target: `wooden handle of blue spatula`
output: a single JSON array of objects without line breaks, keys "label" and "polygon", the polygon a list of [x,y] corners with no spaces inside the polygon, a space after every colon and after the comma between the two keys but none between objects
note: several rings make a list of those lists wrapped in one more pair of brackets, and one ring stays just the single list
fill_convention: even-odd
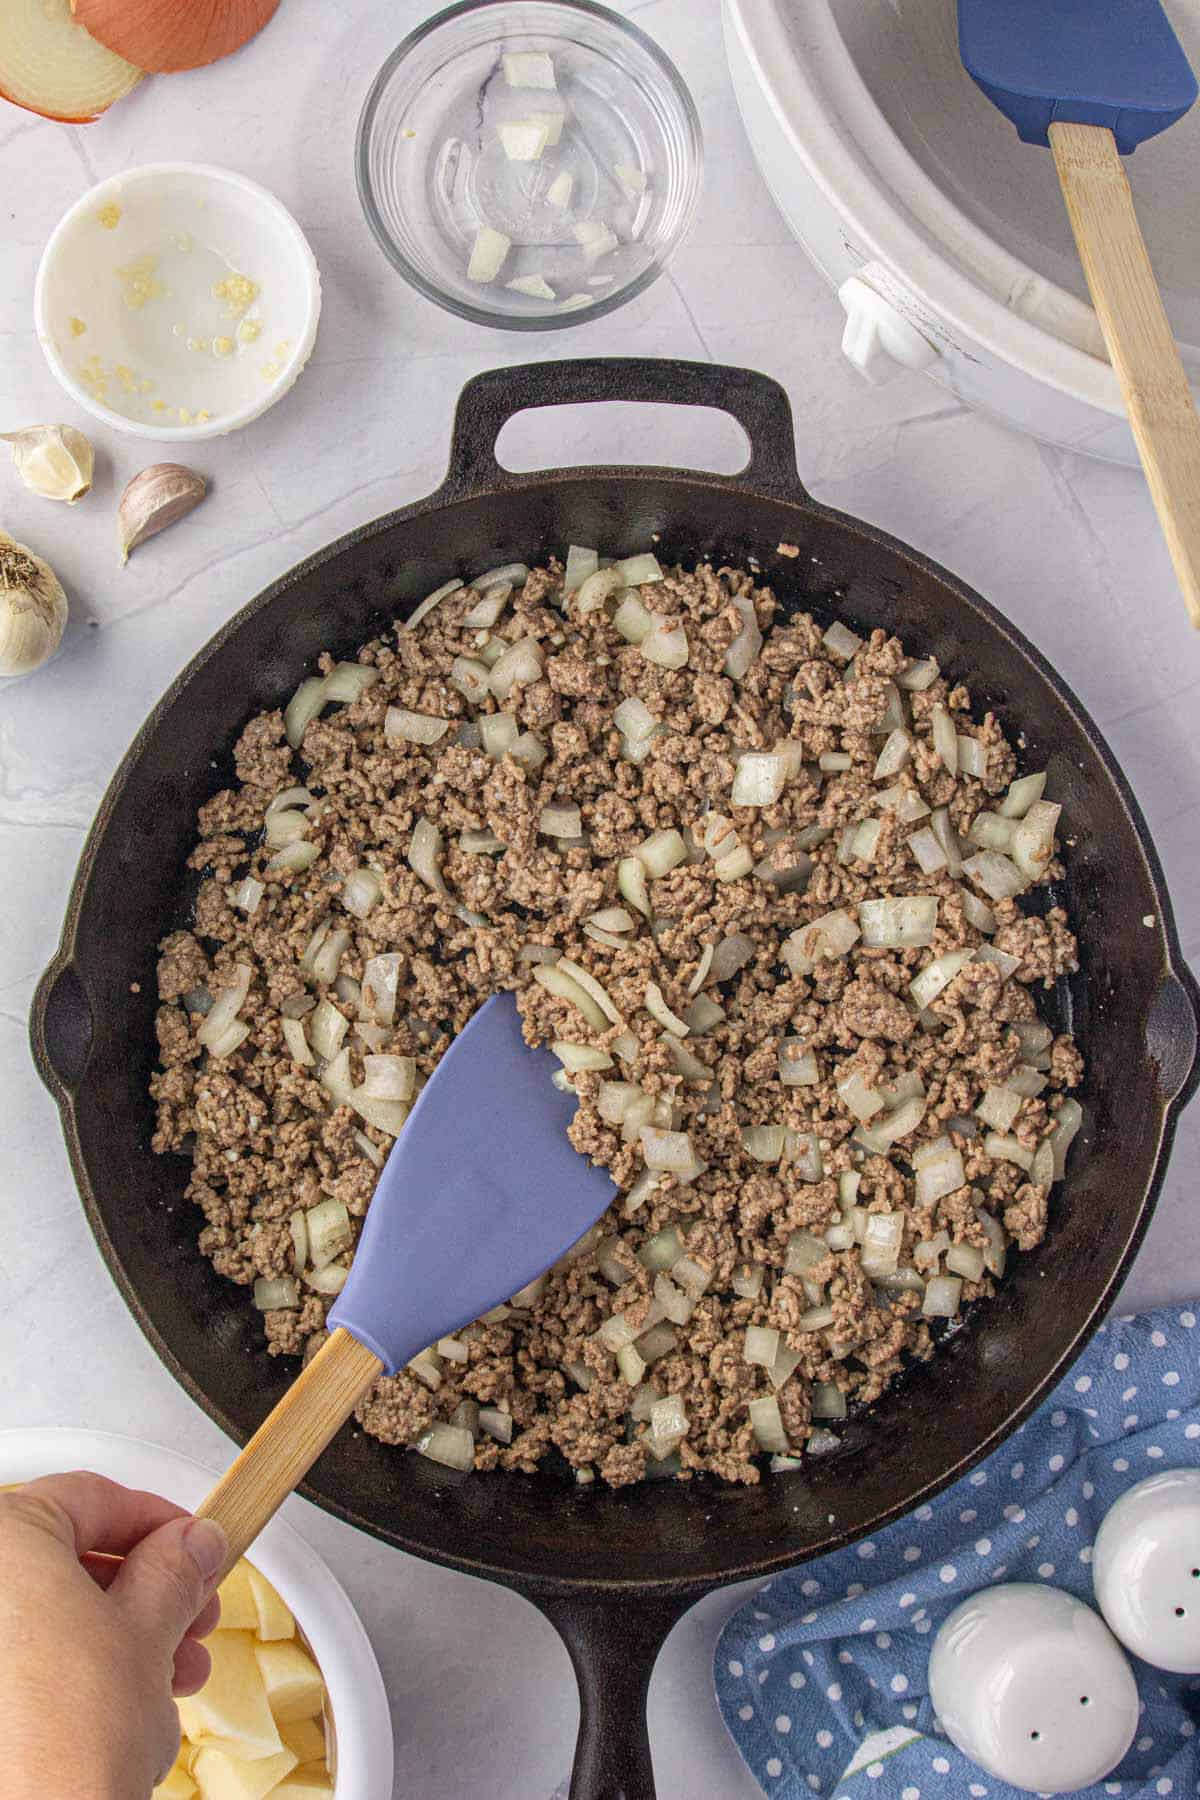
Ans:
[{"label": "wooden handle of blue spatula", "polygon": [[1122,393],[1144,471],[1192,624],[1200,629],[1200,422],[1136,216],[1128,178],[1112,133],[1105,127],[1057,121],[1049,126],[1049,137],[1067,209],[1095,310]]},{"label": "wooden handle of blue spatula", "polygon": [[344,1329],[335,1330],[243,1449],[239,1457],[195,1513],[197,1517],[211,1518],[222,1526],[230,1545],[223,1576],[235,1565],[330,1442],[365,1393],[384,1371],[381,1360]]}]

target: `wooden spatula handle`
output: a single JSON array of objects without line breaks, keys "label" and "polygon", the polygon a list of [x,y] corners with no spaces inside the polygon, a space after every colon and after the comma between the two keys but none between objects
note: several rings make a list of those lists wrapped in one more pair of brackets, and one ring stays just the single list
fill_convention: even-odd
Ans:
[{"label": "wooden spatula handle", "polygon": [[1112,133],[1105,127],[1073,123],[1052,123],[1049,136],[1066,205],[1097,316],[1123,394],[1134,437],[1192,624],[1200,629],[1200,422],[1137,220],[1127,175]]},{"label": "wooden spatula handle", "polygon": [[222,1526],[230,1543],[225,1574],[241,1557],[353,1411],[360,1398],[383,1372],[381,1360],[342,1328],[333,1333],[247,1444],[242,1453],[197,1511],[197,1516],[211,1518]]}]

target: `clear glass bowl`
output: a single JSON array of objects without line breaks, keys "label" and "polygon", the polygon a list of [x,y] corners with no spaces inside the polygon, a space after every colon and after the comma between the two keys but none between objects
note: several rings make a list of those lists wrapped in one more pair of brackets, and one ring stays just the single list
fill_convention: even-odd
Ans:
[{"label": "clear glass bowl", "polygon": [[[702,152],[701,127],[690,95],[671,62],[641,30],[591,0],[466,0],[431,18],[401,43],[384,64],[367,97],[357,135],[357,181],[366,219],[389,260],[419,292],[463,318],[514,330],[539,330],[576,324],[612,310],[651,284],[686,231],[698,197]],[[490,281],[469,279],[468,270],[478,233],[486,226],[511,241],[501,267]],[[534,52],[551,57],[555,89],[509,85],[504,57]],[[532,120],[545,125],[548,139],[535,159],[512,160],[504,142],[528,135],[500,130]],[[515,280],[536,286],[539,276],[553,294],[539,296],[509,286]],[[516,66],[517,75],[546,72],[544,64]]]}]

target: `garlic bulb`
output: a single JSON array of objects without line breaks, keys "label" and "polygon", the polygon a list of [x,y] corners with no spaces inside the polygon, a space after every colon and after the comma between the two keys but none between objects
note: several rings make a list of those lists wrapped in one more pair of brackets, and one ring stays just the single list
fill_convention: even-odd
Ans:
[{"label": "garlic bulb", "polygon": [[44,560],[0,530],[0,676],[20,676],[31,672],[49,659],[61,641],[68,615],[68,599],[54,572]]},{"label": "garlic bulb", "polygon": [[0,439],[13,445],[13,456],[19,475],[27,487],[40,496],[72,504],[86,494],[91,487],[94,463],[92,446],[85,435],[72,426],[57,424],[29,428],[9,433],[0,433]]},{"label": "garlic bulb", "polygon": [[164,463],[147,467],[129,481],[118,507],[118,528],[123,561],[127,561],[130,551],[190,512],[206,495],[205,479],[183,465]]}]

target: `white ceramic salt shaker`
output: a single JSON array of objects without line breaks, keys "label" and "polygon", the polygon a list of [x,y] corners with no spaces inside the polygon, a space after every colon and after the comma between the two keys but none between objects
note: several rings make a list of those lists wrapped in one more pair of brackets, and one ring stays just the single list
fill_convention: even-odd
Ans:
[{"label": "white ceramic salt shaker", "polygon": [[1134,1738],[1138,1717],[1138,1696],[1133,1676],[1118,1643],[1094,1611],[1068,1593],[1038,1584],[1011,1583],[986,1589],[965,1600],[944,1622],[935,1640],[929,1663],[929,1696],[944,1729],[959,1751],[987,1772],[1018,1787],[1039,1793],[1074,1792],[1104,1778],[1120,1760]]},{"label": "white ceramic salt shaker", "polygon": [[1156,1667],[1180,1673],[1200,1673],[1200,1469],[1181,1469],[1161,1472],[1128,1490],[1108,1512],[1097,1535],[1093,1553],[1093,1577],[1097,1602],[1110,1628],[1127,1649]]}]

